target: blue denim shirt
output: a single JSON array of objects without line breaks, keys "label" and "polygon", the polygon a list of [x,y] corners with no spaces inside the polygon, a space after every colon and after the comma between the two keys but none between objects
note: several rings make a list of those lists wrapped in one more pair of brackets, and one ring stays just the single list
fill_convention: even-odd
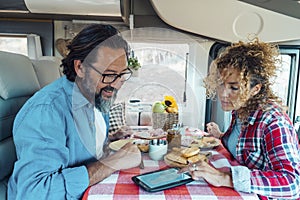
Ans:
[{"label": "blue denim shirt", "polygon": [[[8,191],[8,199],[79,199],[87,188],[89,183],[88,171],[85,165],[92,161],[96,161],[94,154],[95,137],[94,114],[93,107],[80,93],[76,84],[67,80],[65,76],[42,89],[29,99],[19,112],[15,120],[13,130],[13,136],[18,160],[16,161],[13,173],[9,180]],[[107,123],[107,115],[105,118]]]}]

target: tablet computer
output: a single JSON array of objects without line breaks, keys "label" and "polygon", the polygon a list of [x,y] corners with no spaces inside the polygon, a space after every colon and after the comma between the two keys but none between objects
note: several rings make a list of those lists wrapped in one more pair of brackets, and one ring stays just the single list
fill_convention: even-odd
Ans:
[{"label": "tablet computer", "polygon": [[169,168],[167,169],[154,171],[142,174],[135,176],[132,177],[133,182],[140,186],[142,188],[146,191],[150,192],[154,192],[161,191],[167,189],[185,184],[186,184],[193,181],[193,180],[189,174],[185,173],[178,173],[179,169],[175,168]]}]

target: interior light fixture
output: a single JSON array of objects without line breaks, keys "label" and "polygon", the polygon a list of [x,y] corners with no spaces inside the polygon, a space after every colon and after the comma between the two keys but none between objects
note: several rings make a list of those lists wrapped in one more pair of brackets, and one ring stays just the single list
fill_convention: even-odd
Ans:
[{"label": "interior light fixture", "polygon": [[0,13],[29,13],[29,11],[21,10],[0,10]]}]

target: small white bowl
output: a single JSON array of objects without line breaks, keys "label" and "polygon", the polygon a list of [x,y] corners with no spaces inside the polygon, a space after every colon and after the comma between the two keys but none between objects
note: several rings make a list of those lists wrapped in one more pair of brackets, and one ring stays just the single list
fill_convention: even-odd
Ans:
[{"label": "small white bowl", "polygon": [[152,140],[151,140],[149,144],[149,157],[153,160],[157,160],[155,161],[162,160],[163,160],[164,156],[165,155],[166,155],[168,148],[168,144],[166,140],[156,139]]}]

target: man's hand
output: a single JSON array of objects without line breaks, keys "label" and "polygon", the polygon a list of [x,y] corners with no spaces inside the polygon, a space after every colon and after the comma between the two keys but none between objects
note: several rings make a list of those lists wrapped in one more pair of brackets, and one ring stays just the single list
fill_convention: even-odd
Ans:
[{"label": "man's hand", "polygon": [[109,139],[110,141],[114,141],[122,139],[130,138],[133,133],[132,129],[131,128],[127,126],[124,126],[122,127],[117,131],[115,133],[109,134]]},{"label": "man's hand", "polygon": [[100,161],[103,163],[103,164],[115,170],[120,170],[127,169],[135,167],[139,165],[141,161],[141,153],[136,144],[135,144],[130,143],[130,142],[125,145],[118,151],[112,155]]},{"label": "man's hand", "polygon": [[91,164],[87,166],[89,177],[89,182],[90,182],[89,186],[93,185],[101,181],[116,171],[119,170],[132,168],[140,165],[141,161],[141,153],[136,144],[128,143],[127,144],[123,146],[120,150],[113,154],[103,159]]}]

